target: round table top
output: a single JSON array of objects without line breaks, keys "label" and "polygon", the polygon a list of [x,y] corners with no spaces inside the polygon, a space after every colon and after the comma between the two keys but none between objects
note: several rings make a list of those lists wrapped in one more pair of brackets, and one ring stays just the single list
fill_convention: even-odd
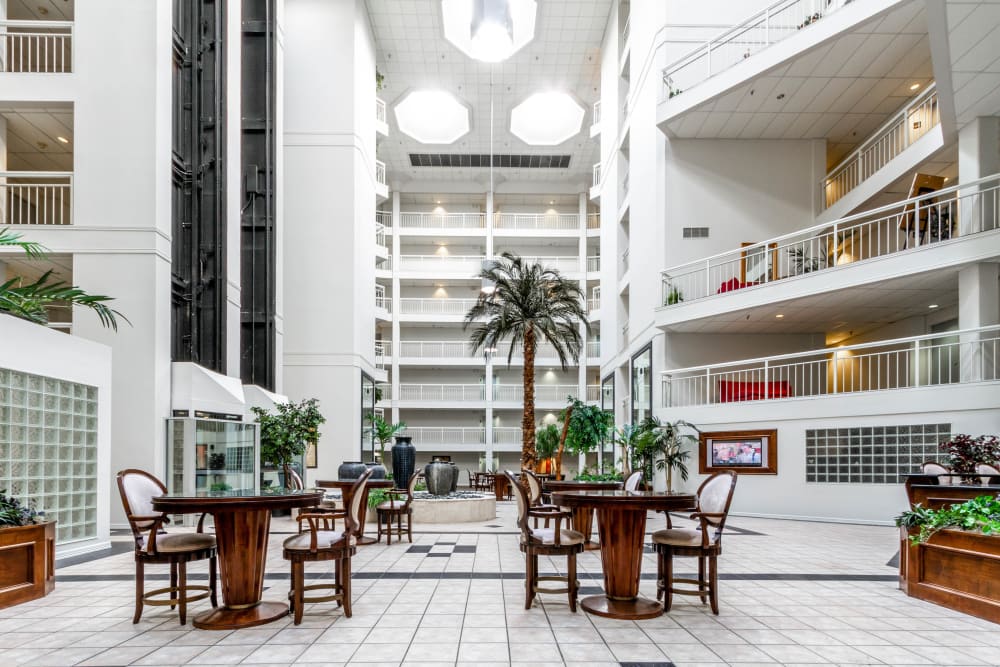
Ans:
[{"label": "round table top", "polygon": [[553,490],[552,495],[553,504],[569,507],[584,506],[603,508],[642,510],[676,510],[692,508],[696,503],[695,494],[669,493],[643,491],[605,490],[581,490]]},{"label": "round table top", "polygon": [[313,506],[319,503],[323,496],[323,491],[285,489],[280,487],[259,492],[247,491],[231,491],[209,492],[202,495],[168,494],[152,498],[152,508],[159,512],[182,513],[219,512],[239,510],[282,509]]},{"label": "round table top", "polygon": [[599,481],[577,480],[545,480],[542,487],[548,491],[597,490],[617,490],[622,488],[624,482],[618,481]]},{"label": "round table top", "polygon": [[[357,481],[357,479],[351,479],[347,480],[320,480],[316,482],[317,487],[330,488],[334,488],[342,490],[349,490]],[[377,480],[368,479],[367,488],[394,488],[394,481],[386,479],[375,479]]]}]

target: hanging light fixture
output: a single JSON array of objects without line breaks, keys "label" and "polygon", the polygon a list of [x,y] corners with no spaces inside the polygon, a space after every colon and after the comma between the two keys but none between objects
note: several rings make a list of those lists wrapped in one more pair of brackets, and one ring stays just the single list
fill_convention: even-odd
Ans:
[{"label": "hanging light fixture", "polygon": [[441,0],[444,37],[471,58],[487,62],[500,62],[507,59],[532,40],[534,36],[537,11],[537,0]]}]

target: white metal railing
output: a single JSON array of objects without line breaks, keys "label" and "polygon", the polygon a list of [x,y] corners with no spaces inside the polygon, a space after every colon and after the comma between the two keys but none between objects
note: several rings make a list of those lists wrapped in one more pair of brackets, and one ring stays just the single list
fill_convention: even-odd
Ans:
[{"label": "white metal railing", "polygon": [[0,20],[0,72],[23,73],[72,73],[72,49],[74,21]]},{"label": "white metal railing", "polygon": [[601,258],[598,254],[598,256],[587,256],[587,272],[596,272],[600,271],[601,265]]},{"label": "white metal railing", "polygon": [[386,170],[384,162],[377,160],[375,162],[375,170],[376,182],[381,185],[387,185],[386,176]]},{"label": "white metal railing", "polygon": [[486,429],[482,427],[414,427],[408,426],[401,434],[412,438],[412,443],[417,446],[424,445],[483,445],[486,441]]},{"label": "white metal railing", "polygon": [[375,284],[375,304],[376,308],[386,309],[384,310],[391,312],[391,298],[387,298],[385,292],[385,285]]},{"label": "white metal railing", "polygon": [[501,213],[494,214],[494,228],[499,229],[519,229],[575,230],[579,225],[579,215],[562,213],[541,213],[537,214],[521,213]]},{"label": "white metal railing", "polygon": [[408,401],[438,401],[473,402],[485,400],[485,390],[483,384],[399,384],[399,400]]},{"label": "white metal railing", "polygon": [[886,165],[914,142],[940,123],[936,89],[933,83],[878,129],[853,152],[832,169],[820,183],[820,200],[826,209]]},{"label": "white metal railing", "polygon": [[422,358],[469,358],[473,356],[473,350],[468,341],[458,340],[454,341],[399,341],[398,346],[398,353],[399,357]]},{"label": "white metal railing", "polygon": [[600,213],[587,213],[587,229],[600,229]]},{"label": "white metal railing", "polygon": [[376,211],[376,223],[382,225],[386,228],[392,228],[392,211]]},{"label": "white metal railing", "polygon": [[443,213],[421,212],[400,212],[400,228],[447,228],[482,229],[486,228],[486,217],[484,213]]},{"label": "white metal railing", "polygon": [[493,443],[503,445],[519,445],[523,443],[522,429],[519,427],[493,427]]},{"label": "white metal railing", "polygon": [[985,178],[953,186],[753,244],[667,269],[661,273],[663,305],[670,306],[807,273],[821,271],[852,263],[865,261],[951,238],[984,232],[1000,228],[1000,173]]},{"label": "white metal railing", "polygon": [[601,300],[599,295],[593,296],[588,300],[588,311],[600,310]]},{"label": "white metal railing", "polygon": [[439,298],[400,298],[400,314],[407,315],[451,315],[464,316],[476,303],[477,299]]},{"label": "white metal railing", "polygon": [[586,353],[588,357],[595,358],[600,358],[600,341],[588,341],[586,345]]},{"label": "white metal railing", "polygon": [[472,256],[450,255],[401,255],[399,259],[399,270],[408,270],[442,272],[459,272],[471,274],[476,274],[481,270],[485,257],[476,255]]},{"label": "white metal railing", "polygon": [[[554,347],[548,343],[540,343],[536,344],[535,355],[535,360],[542,359],[551,360],[558,359],[558,355]],[[505,363],[512,346],[509,342],[500,344],[492,353],[495,363]],[[513,353],[510,357],[512,361],[523,362],[523,348],[520,344],[514,347]]]},{"label": "white metal railing", "polygon": [[598,402],[600,399],[600,385],[587,385],[586,390],[586,396],[585,400],[588,402]]},{"label": "white metal railing", "polygon": [[601,101],[599,100],[594,103],[593,107],[592,118],[592,125],[599,125],[601,118]]},{"label": "white metal railing", "polygon": [[386,105],[385,101],[379,98],[376,98],[376,120],[382,123],[386,123]]},{"label": "white metal railing", "polygon": [[730,68],[773,44],[783,40],[840,8],[851,0],[780,0],[735,26],[727,30],[663,69],[663,99],[675,96],[697,84]]},{"label": "white metal railing", "polygon": [[73,172],[0,171],[0,226],[13,225],[72,225]]},{"label": "white metal railing", "polygon": [[382,258],[376,257],[376,270],[391,271],[392,267],[392,255]]},{"label": "white metal railing", "polygon": [[376,386],[376,390],[378,397],[379,395],[378,401],[386,401],[392,398],[391,383],[377,383]]},{"label": "white metal railing", "polygon": [[521,256],[525,263],[537,263],[541,264],[546,268],[562,271],[571,271],[569,272],[579,271],[580,265],[580,261],[578,256]]},{"label": "white metal railing", "polygon": [[387,341],[376,341],[374,345],[375,366],[378,368],[384,368],[386,364],[386,357],[391,355],[391,343]]},{"label": "white metal railing", "polygon": [[[558,385],[536,384],[534,388],[535,394],[535,401],[541,401],[565,403],[568,396],[576,396],[579,392],[579,385]],[[513,385],[497,384],[493,386],[494,400],[500,402],[522,402],[524,397],[522,384]]]},{"label": "white metal railing", "polygon": [[596,187],[600,186],[601,182],[601,167],[600,163],[593,165],[592,174],[592,187]]},{"label": "white metal railing", "polygon": [[664,407],[672,407],[807,397],[1000,380],[1000,325],[874,342],[697,367],[664,371],[662,375]]},{"label": "white metal railing", "polygon": [[375,229],[376,241],[376,245],[385,248],[386,246],[386,238],[385,227],[382,223],[376,222]]}]

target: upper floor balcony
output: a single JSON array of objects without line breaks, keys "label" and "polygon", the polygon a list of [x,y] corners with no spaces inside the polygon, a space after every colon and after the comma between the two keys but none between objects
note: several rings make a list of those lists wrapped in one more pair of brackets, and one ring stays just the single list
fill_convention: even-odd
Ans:
[{"label": "upper floor balcony", "polygon": [[73,40],[74,22],[70,21],[8,20],[0,19],[0,73],[27,73],[34,74],[69,73],[73,71]]},{"label": "upper floor balcony", "polygon": [[385,201],[388,197],[388,191],[386,167],[384,162],[377,160],[375,162],[375,176],[376,188],[375,186],[376,196],[378,201]]},{"label": "upper floor balcony", "polygon": [[400,315],[409,316],[405,318],[414,320],[425,319],[432,321],[442,320],[451,321],[460,321],[465,315],[476,303],[476,299],[446,298],[424,298],[402,297],[400,301]]},{"label": "upper floor balcony", "polygon": [[[536,383],[534,389],[535,403],[561,407],[566,405],[568,396],[578,396],[580,392],[577,384],[540,384]],[[518,404],[518,408],[523,402],[523,384],[495,384],[493,388],[493,400],[497,403],[507,403]]]},{"label": "upper floor balcony", "polygon": [[432,274],[459,274],[471,276],[478,274],[482,267],[486,257],[481,255],[400,255],[398,269],[402,272],[412,272]]},{"label": "upper floor balcony", "polygon": [[592,113],[592,122],[590,128],[590,134],[591,138],[596,137],[600,132],[601,110],[601,101],[599,100],[594,103]]},{"label": "upper floor balcony", "polygon": [[600,230],[600,213],[587,213],[587,230]]},{"label": "upper floor balcony", "polygon": [[679,323],[723,312],[770,304],[873,283],[994,258],[1000,254],[1000,174],[953,186],[823,224],[744,246],[662,271],[661,307],[656,312],[656,325],[668,329]]},{"label": "upper floor balcony", "polygon": [[522,256],[523,260],[528,263],[537,263],[542,264],[545,268],[554,269],[564,273],[568,273],[579,272],[581,267],[581,259],[577,256]]},{"label": "upper floor balcony", "polygon": [[376,112],[375,125],[376,131],[384,136],[389,136],[386,109],[386,103],[381,98],[376,98]]},{"label": "upper floor balcony", "polygon": [[454,213],[432,212],[400,212],[399,217],[400,233],[418,233],[423,230],[433,231],[448,230],[479,230],[475,233],[484,233],[486,226],[486,215],[482,213]]},{"label": "upper floor balcony", "polygon": [[600,196],[601,176],[601,163],[593,164],[591,186],[589,193],[589,198],[593,200],[599,200]]},{"label": "upper floor balcony", "polygon": [[396,345],[395,352],[398,356],[401,363],[427,363],[431,364],[440,363],[448,364],[450,362],[462,364],[483,365],[485,361],[483,352],[475,353],[468,341],[461,340],[441,341],[407,341],[403,340]]},{"label": "upper floor balcony", "polygon": [[767,402],[879,391],[889,391],[960,384],[1000,381],[1000,325],[952,332],[917,336],[702,366],[664,371],[662,375],[663,407],[705,406],[756,401]]},{"label": "upper floor balcony", "polygon": [[11,225],[71,225],[73,221],[73,172],[48,172],[0,171],[0,227]]},{"label": "upper floor balcony", "polygon": [[511,213],[499,212],[494,215],[494,228],[497,232],[530,230],[563,231],[577,231],[579,227],[579,215],[574,213]]}]

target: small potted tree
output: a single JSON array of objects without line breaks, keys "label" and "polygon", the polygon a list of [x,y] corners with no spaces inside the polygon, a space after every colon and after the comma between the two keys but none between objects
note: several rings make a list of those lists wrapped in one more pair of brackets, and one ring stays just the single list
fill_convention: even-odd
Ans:
[{"label": "small potted tree", "polygon": [[537,430],[536,437],[536,445],[537,461],[536,472],[544,474],[549,474],[552,470],[553,458],[558,448],[560,440],[560,430],[556,424],[549,424]]},{"label": "small potted tree", "polygon": [[666,471],[667,493],[673,492],[673,473],[675,469],[685,482],[690,475],[686,463],[690,455],[690,450],[684,449],[685,445],[698,442],[693,434],[683,432],[684,428],[698,432],[697,428],[690,423],[680,420],[673,422],[662,422],[657,418],[649,418],[642,424],[642,432],[637,439],[635,451],[651,478],[652,468]]},{"label": "small potted tree", "polygon": [[296,457],[303,456],[308,441],[318,441],[320,434],[318,427],[327,421],[318,410],[318,399],[305,399],[299,403],[292,402],[276,404],[273,414],[262,408],[256,407],[250,408],[256,417],[260,428],[261,450],[261,460],[263,464],[270,464],[278,467],[283,476],[283,484],[287,486],[290,479],[291,464]]},{"label": "small potted tree", "polygon": [[978,464],[996,466],[1000,461],[1000,440],[995,436],[981,435],[975,438],[965,434],[957,434],[949,440],[939,444],[939,448],[946,454],[946,462],[954,474],[962,475],[962,484],[979,484],[979,477],[976,473]]},{"label": "small potted tree", "polygon": [[564,449],[578,455],[587,453],[596,449],[613,428],[613,415],[599,406],[586,404],[571,395],[567,400],[571,403],[563,410],[562,415],[564,423],[558,449],[556,453],[556,466],[555,471],[556,479],[562,479],[562,456]]},{"label": "small potted tree", "polygon": [[55,522],[43,520],[33,507],[24,505],[15,498],[6,495],[6,490],[0,490],[0,574],[0,609],[45,596],[54,589],[55,579],[54,569],[55,557]]}]

